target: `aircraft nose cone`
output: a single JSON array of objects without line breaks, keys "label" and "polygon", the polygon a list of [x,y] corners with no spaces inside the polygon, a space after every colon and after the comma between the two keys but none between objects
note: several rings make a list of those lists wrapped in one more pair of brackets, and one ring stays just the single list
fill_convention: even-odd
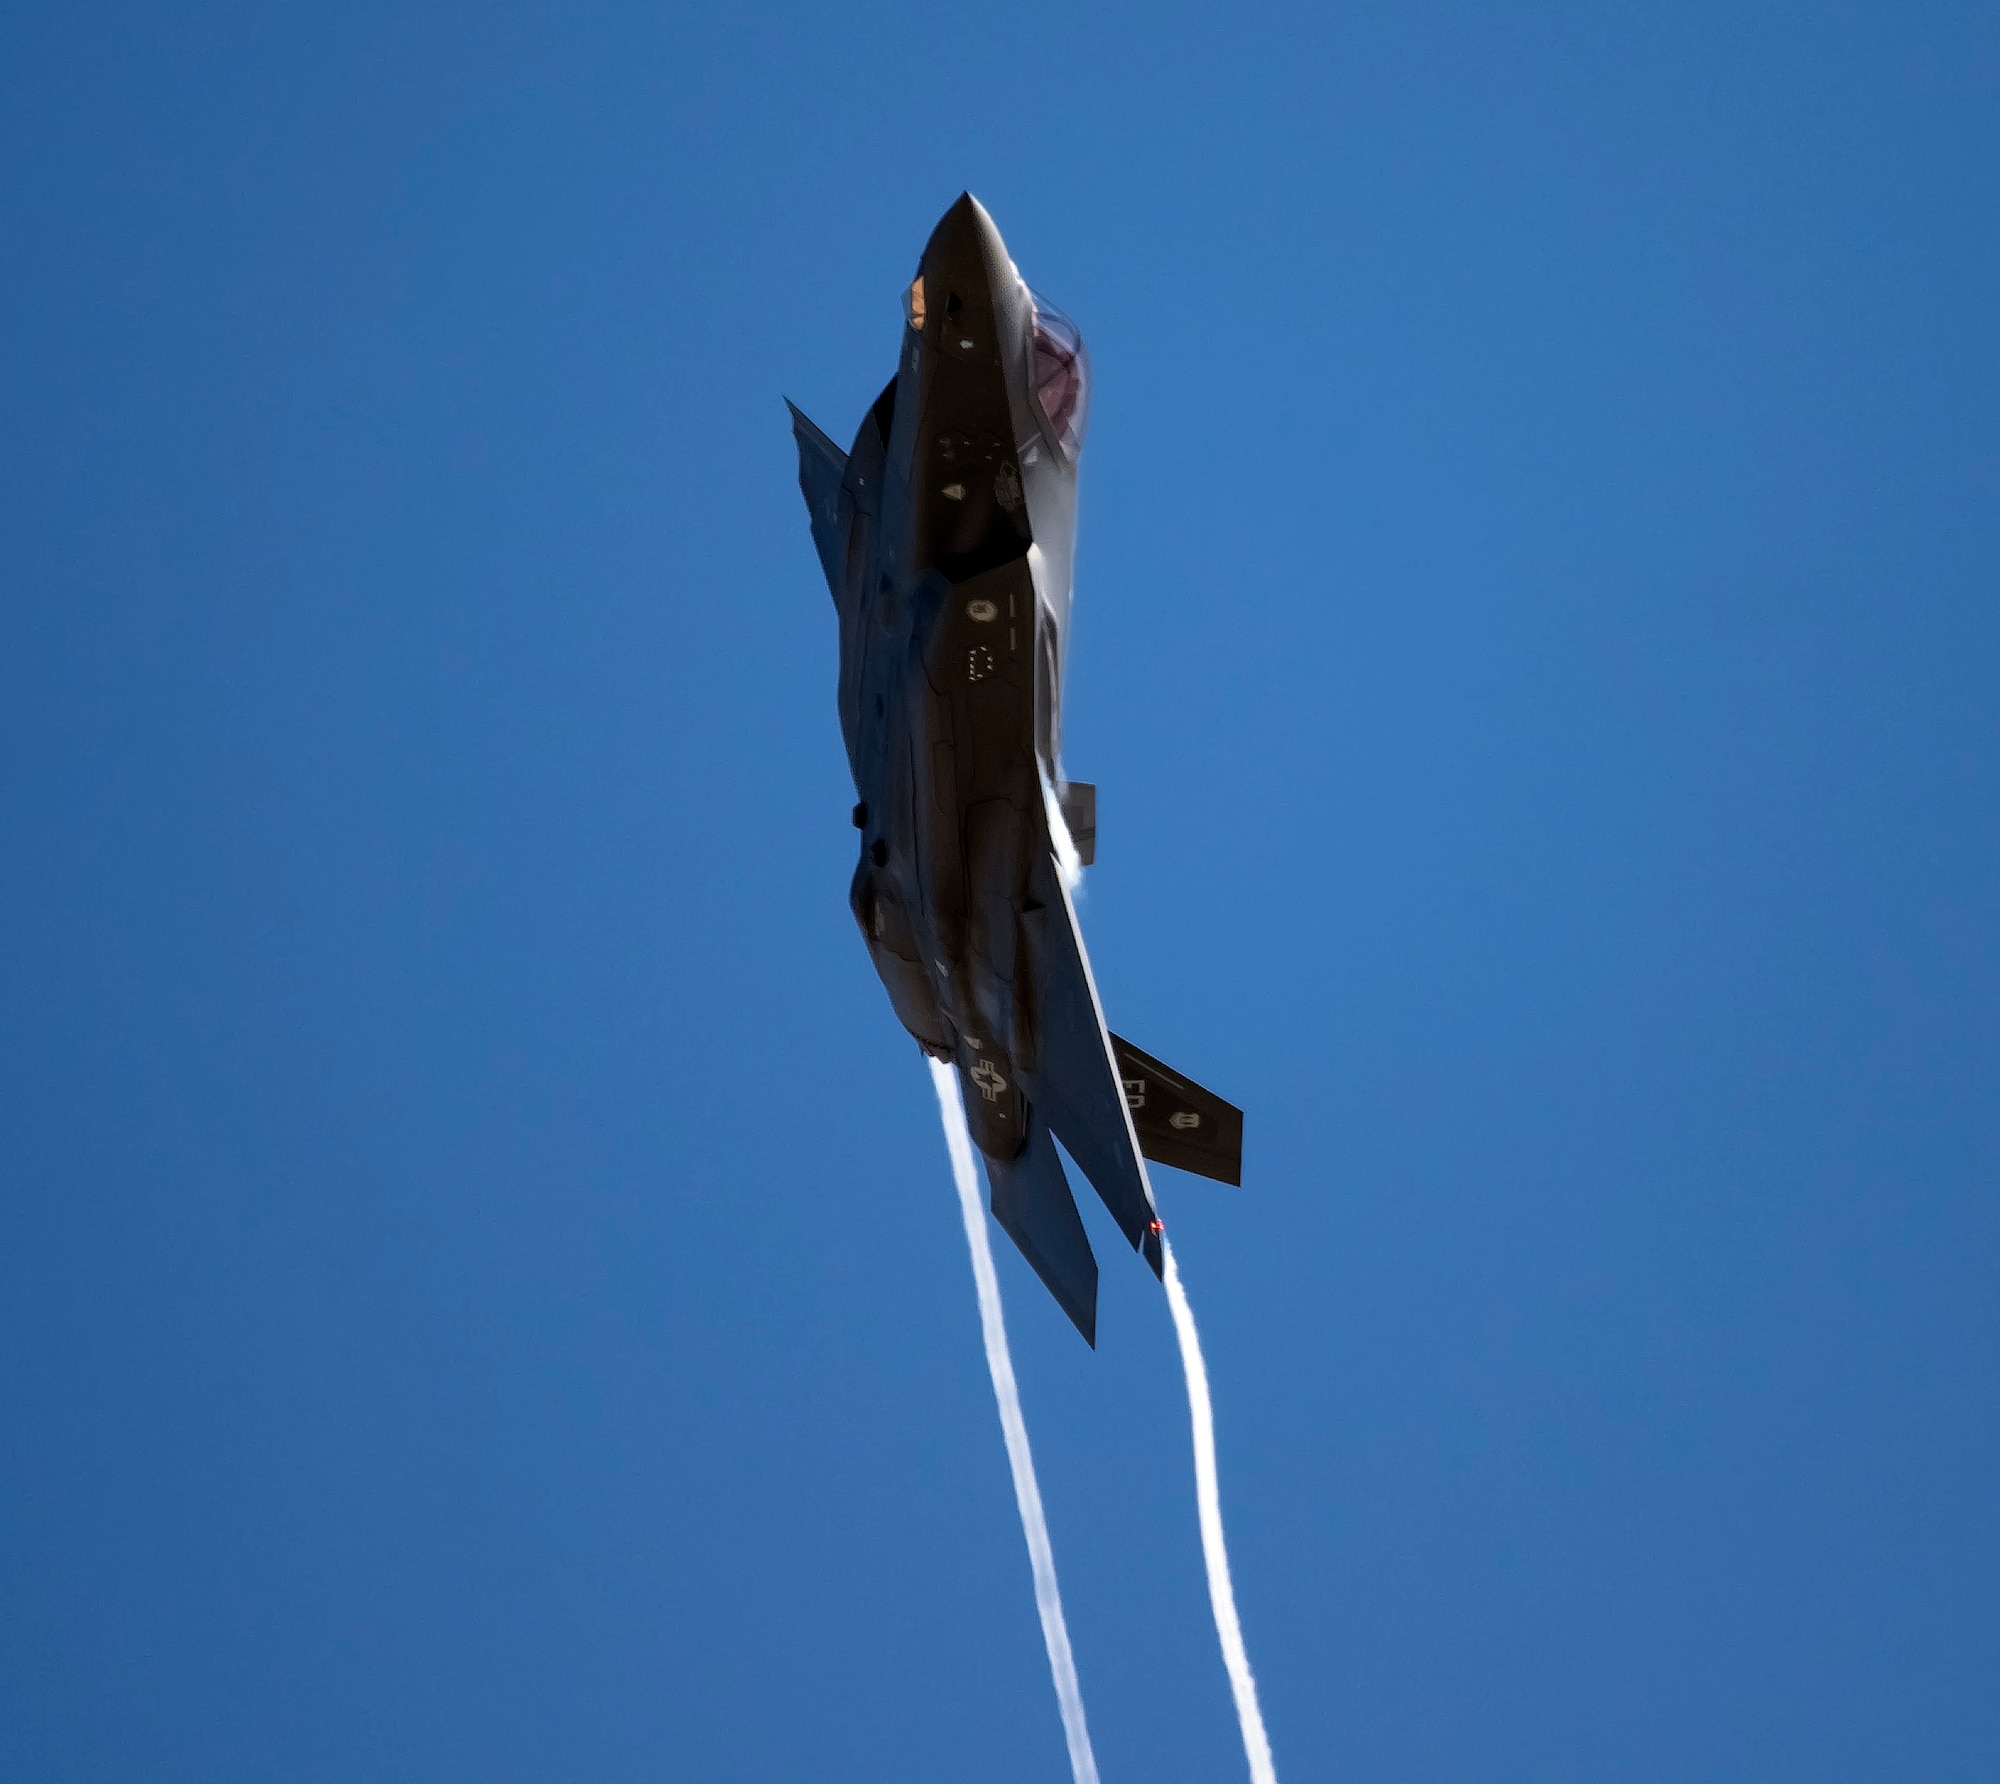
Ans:
[{"label": "aircraft nose cone", "polygon": [[965,302],[988,306],[1002,279],[1011,277],[1011,264],[1003,241],[988,212],[969,192],[963,193],[938,222],[925,249],[921,268],[926,288],[940,301],[954,292]]}]

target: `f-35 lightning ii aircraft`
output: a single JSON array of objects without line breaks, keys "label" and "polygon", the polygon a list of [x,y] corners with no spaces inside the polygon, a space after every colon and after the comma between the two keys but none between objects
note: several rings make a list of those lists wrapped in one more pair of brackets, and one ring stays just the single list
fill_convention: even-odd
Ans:
[{"label": "f-35 lightning ii aircraft", "polygon": [[853,912],[897,1015],[927,1054],[956,1065],[973,1136],[986,1161],[993,1213],[1086,1339],[1094,1345],[1098,1269],[1053,1141],[1086,1175],[1128,1240],[1161,1272],[1160,1227],[1142,1157],[1239,1184],[1242,1112],[1107,1031],[1070,893],[1095,852],[1095,788],[1061,778],[1060,707],[1071,596],[1077,466],[1088,402],[1088,360],[1074,324],[1023,283],[988,212],[965,193],[935,227],[907,296],[899,366],[845,455],[795,407],[791,410],[812,534],[840,619],[839,713],[859,802],[860,857],[849,894]]}]

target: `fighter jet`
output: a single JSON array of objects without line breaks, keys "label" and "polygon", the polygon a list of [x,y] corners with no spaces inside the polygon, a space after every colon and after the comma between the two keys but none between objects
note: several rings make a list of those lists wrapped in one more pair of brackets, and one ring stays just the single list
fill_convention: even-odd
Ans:
[{"label": "fighter jet", "polygon": [[934,228],[906,294],[898,367],[845,452],[791,405],[811,533],[839,616],[839,716],[858,798],[859,857],[849,893],[852,912],[898,1017],[927,1055],[956,1065],[972,1134],[985,1161],[992,1212],[1082,1334],[1094,1347],[1098,1269],[1056,1147],[1057,1140],[1096,1190],[1126,1239],[1161,1273],[1161,1231],[1144,1159],[1239,1184],[1242,1112],[1108,1031],[1071,894],[1096,849],[1096,788],[1062,775],[1061,704],[1071,603],[1078,461],[1089,400],[1088,356],[1075,324],[1023,282],[987,210],[964,193]]}]

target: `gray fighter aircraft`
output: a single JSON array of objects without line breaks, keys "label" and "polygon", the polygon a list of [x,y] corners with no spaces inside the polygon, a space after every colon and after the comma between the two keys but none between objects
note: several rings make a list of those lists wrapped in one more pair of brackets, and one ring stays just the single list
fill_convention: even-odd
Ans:
[{"label": "gray fighter aircraft", "polygon": [[993,1214],[1093,1346],[1098,1269],[1054,1143],[1058,1141],[1092,1184],[1129,1242],[1161,1272],[1160,1227],[1143,1158],[1239,1184],[1242,1112],[1107,1031],[1070,890],[1095,855],[1095,787],[1062,778],[1060,712],[1071,596],[1077,469],[1089,395],[1087,354],[1075,325],[1023,283],[989,214],[965,193],[935,227],[907,295],[899,366],[845,454],[795,407],[791,410],[812,534],[839,615],[839,715],[859,801],[852,817],[862,836],[850,905],[898,1017],[929,1056],[956,1064],[973,1137],[985,1160]]}]

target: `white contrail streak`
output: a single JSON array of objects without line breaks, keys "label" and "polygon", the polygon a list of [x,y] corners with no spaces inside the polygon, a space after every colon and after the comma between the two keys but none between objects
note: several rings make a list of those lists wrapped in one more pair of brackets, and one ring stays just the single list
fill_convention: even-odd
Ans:
[{"label": "white contrail streak", "polygon": [[1049,1538],[1005,1330],[997,1280],[973,1160],[973,1151],[955,1070],[949,1065],[932,1059],[930,1065],[958,1193],[978,1297],[985,1351],[999,1412],[1018,1506],[1031,1562],[1036,1600],[1065,1734],[1074,1784],[1100,1784],[1062,1607]]},{"label": "white contrail streak", "polygon": [[1208,1381],[1195,1323],[1171,1247],[1161,1235],[1164,1252],[1164,1282],[1181,1353],[1191,1417],[1199,1525],[1212,1610],[1224,1662],[1232,1690],[1252,1784],[1276,1784],[1276,1776],[1234,1598],[1219,1501],[1213,1419]]}]

